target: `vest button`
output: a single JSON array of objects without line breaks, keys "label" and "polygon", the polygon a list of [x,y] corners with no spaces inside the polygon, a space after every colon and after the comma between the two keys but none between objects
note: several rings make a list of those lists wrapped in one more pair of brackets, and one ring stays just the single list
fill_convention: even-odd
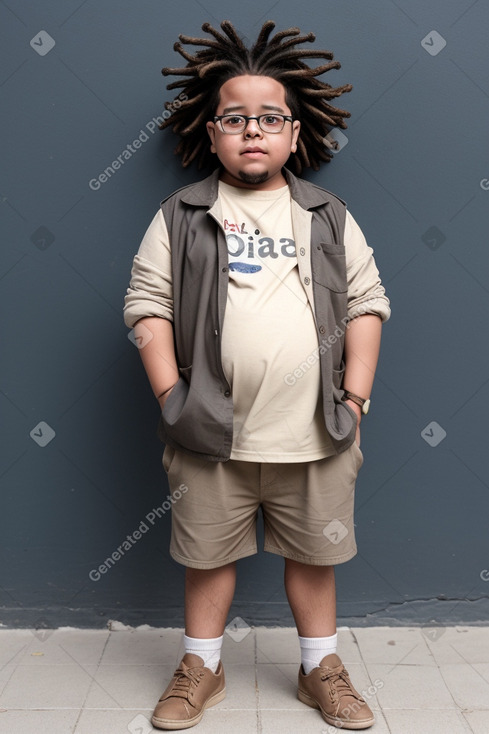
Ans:
[{"label": "vest button", "polygon": [[304,281],[305,285],[309,285],[310,283],[310,278],[306,276],[304,279]]},{"label": "vest button", "polygon": [[227,267],[223,267],[222,270],[223,273],[225,273],[229,270],[228,269]]},{"label": "vest button", "polygon": [[224,396],[226,397],[230,397],[231,394],[229,390],[227,390],[224,392]]},{"label": "vest button", "polygon": [[324,326],[321,325],[319,328],[319,332],[322,334],[324,334],[326,330]]},{"label": "vest button", "polygon": [[300,250],[300,255],[304,256],[305,254],[305,248],[301,247]]}]

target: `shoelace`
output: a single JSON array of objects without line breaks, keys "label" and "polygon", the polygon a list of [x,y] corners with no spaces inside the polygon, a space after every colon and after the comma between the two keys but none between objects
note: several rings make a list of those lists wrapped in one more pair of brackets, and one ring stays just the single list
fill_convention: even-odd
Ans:
[{"label": "shoelace", "polygon": [[191,684],[197,686],[200,682],[204,673],[203,668],[190,668],[183,666],[176,670],[175,674],[176,676],[176,680],[173,687],[172,695],[176,694],[185,696],[186,697],[189,691]]},{"label": "shoelace", "polygon": [[[336,687],[336,691],[341,699],[342,693],[352,696],[358,700],[362,700],[360,696],[355,692],[351,685],[348,672],[344,668],[340,670],[327,670],[321,673],[321,680],[329,682],[332,689]],[[334,690],[330,690],[332,695],[333,691]]]}]

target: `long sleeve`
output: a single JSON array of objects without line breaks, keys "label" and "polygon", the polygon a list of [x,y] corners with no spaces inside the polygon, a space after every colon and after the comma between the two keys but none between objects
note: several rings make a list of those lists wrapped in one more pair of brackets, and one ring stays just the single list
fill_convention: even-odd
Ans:
[{"label": "long sleeve", "polygon": [[124,302],[124,322],[131,329],[139,319],[150,316],[154,316],[173,321],[173,295],[171,261],[171,253],[167,227],[160,209],[153,219],[144,236],[137,254],[134,258],[130,282]]},{"label": "long sleeve", "polygon": [[344,238],[346,255],[348,290],[348,315],[351,320],[363,314],[376,314],[384,321],[388,320],[391,313],[389,300],[385,293],[373,255],[373,249],[369,247],[361,230],[351,214],[347,211]]}]

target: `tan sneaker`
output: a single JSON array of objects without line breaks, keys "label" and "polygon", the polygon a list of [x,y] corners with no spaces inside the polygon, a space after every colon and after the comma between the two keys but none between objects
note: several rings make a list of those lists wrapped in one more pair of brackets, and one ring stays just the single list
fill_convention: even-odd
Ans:
[{"label": "tan sneaker", "polygon": [[153,713],[152,724],[158,728],[168,730],[176,730],[189,728],[199,723],[203,716],[206,708],[214,705],[225,698],[225,681],[223,667],[220,661],[215,674],[203,665],[203,659],[199,656],[187,653],[183,658],[170,683],[162,695]]},{"label": "tan sneaker", "polygon": [[331,654],[324,657],[320,662],[320,666],[315,668],[306,676],[301,665],[298,680],[298,698],[304,703],[312,707],[320,709],[322,716],[327,723],[338,728],[352,729],[356,730],[371,727],[374,722],[374,717],[369,707],[363,698],[352,686],[349,676],[340,659],[336,654]]}]

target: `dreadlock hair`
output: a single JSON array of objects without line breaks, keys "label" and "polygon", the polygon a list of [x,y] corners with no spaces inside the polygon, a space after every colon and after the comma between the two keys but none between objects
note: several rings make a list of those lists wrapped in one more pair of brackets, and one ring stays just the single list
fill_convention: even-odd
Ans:
[{"label": "dreadlock hair", "polygon": [[[230,21],[223,21],[220,26],[226,35],[221,34],[208,23],[202,24],[202,30],[212,35],[213,39],[179,35],[180,42],[175,43],[174,48],[188,63],[182,68],[162,68],[162,75],[177,75],[184,78],[167,85],[167,89],[183,88],[183,92],[171,102],[166,102],[165,107],[172,112],[159,126],[161,130],[171,125],[174,132],[181,138],[174,152],[181,156],[184,168],[195,160],[199,168],[215,165],[206,130],[206,122],[213,119],[219,100],[220,87],[229,79],[243,75],[261,75],[271,77],[285,86],[286,100],[294,118],[302,121],[296,154],[291,154],[288,164],[299,174],[305,166],[318,170],[322,161],[328,161],[333,157],[327,150],[335,145],[324,139],[334,126],[347,128],[344,118],[350,117],[350,113],[332,106],[329,101],[352,89],[352,85],[348,84],[335,88],[315,78],[331,69],[340,69],[340,63],[333,60],[333,53],[325,50],[308,50],[296,47],[300,44],[315,41],[313,32],[301,36],[299,28],[294,27],[278,32],[269,40],[276,23],[268,19],[264,24],[254,45],[248,50]],[[327,63],[311,69],[304,61],[307,57],[326,59]],[[193,55],[184,49],[182,44],[205,47]]]}]

